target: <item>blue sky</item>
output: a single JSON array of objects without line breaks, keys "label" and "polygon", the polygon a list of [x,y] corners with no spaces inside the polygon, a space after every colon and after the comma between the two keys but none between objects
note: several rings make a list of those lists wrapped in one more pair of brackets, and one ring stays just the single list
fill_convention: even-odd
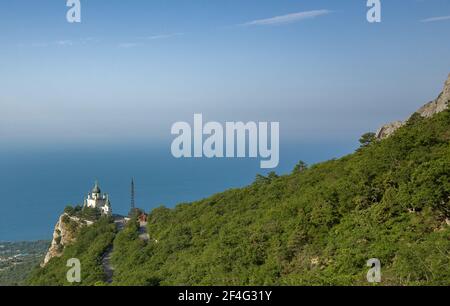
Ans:
[{"label": "blue sky", "polygon": [[208,0],[118,1],[82,0],[82,24],[70,24],[65,21],[66,8],[64,0],[2,1],[0,5],[0,143],[3,147],[40,146],[44,147],[101,144],[122,144],[126,142],[153,143],[171,141],[170,126],[177,121],[192,121],[194,112],[203,113],[206,121],[280,121],[282,142],[357,140],[358,136],[392,120],[402,119],[438,94],[450,70],[450,2],[446,0],[383,0],[381,24],[369,24],[366,20],[366,1]]},{"label": "blue sky", "polygon": [[393,120],[404,119],[415,110],[438,95],[450,70],[450,0],[382,0],[382,23],[370,25],[366,19],[366,0],[109,0],[82,0],[82,24],[67,24],[65,0],[0,0],[0,194],[7,195],[0,207],[0,240],[48,238],[59,213],[65,205],[79,203],[95,178],[99,179],[105,191],[110,193],[115,212],[126,213],[129,206],[129,178],[136,177],[138,206],[148,210],[161,204],[172,205],[201,198],[231,187],[238,187],[250,183],[261,170],[257,160],[176,160],[170,155],[171,125],[177,121],[193,121],[193,113],[202,113],[205,121],[280,121],[280,165],[275,171],[287,174],[300,158],[311,164],[349,153],[357,146],[359,136]]}]

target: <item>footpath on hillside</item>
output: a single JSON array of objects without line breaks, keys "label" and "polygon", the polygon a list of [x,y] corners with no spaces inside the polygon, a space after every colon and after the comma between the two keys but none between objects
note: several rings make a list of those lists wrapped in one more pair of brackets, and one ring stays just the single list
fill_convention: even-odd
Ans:
[{"label": "footpath on hillside", "polygon": [[[111,263],[111,258],[113,250],[113,245],[111,245],[105,252],[102,257],[102,265],[104,272],[106,276],[106,282],[110,284],[113,280],[114,268]],[[114,222],[116,226],[118,231],[122,231],[126,224],[126,220],[125,217],[121,216],[114,216]]]},{"label": "footpath on hillside", "polygon": [[[113,251],[113,245],[111,245],[105,252],[102,257],[102,265],[104,272],[106,276],[106,283],[110,284],[113,281],[114,269],[111,262],[111,258]],[[149,241],[149,235],[147,232],[147,222],[141,221],[139,223],[139,238],[145,241]],[[116,225],[118,231],[122,231],[125,226],[127,221],[124,216],[114,216],[114,222]]]},{"label": "footpath on hillside", "polygon": [[147,232],[147,221],[140,221],[139,224],[139,238],[145,241],[148,241],[149,239],[150,238],[148,233]]}]

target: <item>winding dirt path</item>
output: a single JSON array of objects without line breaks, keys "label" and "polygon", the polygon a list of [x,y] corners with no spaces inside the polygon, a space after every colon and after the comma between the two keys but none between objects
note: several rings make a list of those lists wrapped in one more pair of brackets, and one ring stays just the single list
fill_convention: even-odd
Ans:
[{"label": "winding dirt path", "polygon": [[148,233],[147,232],[147,222],[140,222],[139,233],[139,238],[145,241],[148,241],[150,238]]},{"label": "winding dirt path", "polygon": [[[102,265],[106,278],[105,282],[109,284],[113,282],[114,268],[111,263],[111,258],[113,250],[113,245],[112,245],[108,247],[108,248],[105,252],[102,257]],[[121,216],[114,216],[114,222],[116,225],[118,231],[120,231],[125,227],[126,221],[125,217]]]},{"label": "winding dirt path", "polygon": [[103,268],[106,278],[105,282],[109,284],[112,283],[114,271],[114,269],[111,264],[111,257],[113,249],[113,246],[110,246],[106,251],[103,256],[102,260],[102,264]]}]

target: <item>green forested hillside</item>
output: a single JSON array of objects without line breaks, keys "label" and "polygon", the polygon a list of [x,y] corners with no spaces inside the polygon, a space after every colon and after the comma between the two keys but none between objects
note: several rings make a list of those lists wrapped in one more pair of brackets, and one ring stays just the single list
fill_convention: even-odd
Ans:
[{"label": "green forested hillside", "polygon": [[[113,262],[115,269],[113,285],[366,285],[367,259],[379,258],[382,265],[382,285],[450,285],[450,203],[450,110],[428,119],[415,115],[391,137],[382,141],[365,141],[365,145],[349,156],[308,167],[298,166],[291,175],[258,177],[255,183],[245,188],[230,190],[195,203],[178,205],[175,209],[159,208],[150,212],[148,228],[150,242],[139,240],[137,225],[133,222],[115,236],[114,243]],[[60,283],[55,277],[55,271],[66,268],[61,260],[55,260],[46,269],[38,271],[30,283]],[[79,253],[91,263],[94,272],[97,268],[99,252]],[[97,244],[101,237],[102,249],[112,238],[99,232],[98,238],[90,237]],[[94,277],[83,284],[92,284],[99,280]],[[73,252],[81,246],[73,246],[69,252]],[[84,243],[82,237],[75,245]]]},{"label": "green forested hillside", "polygon": [[72,258],[76,258],[80,260],[81,264],[81,274],[82,284],[74,283],[72,285],[102,285],[105,278],[101,264],[102,255],[111,244],[115,236],[116,230],[112,218],[102,217],[90,227],[77,228],[77,241],[72,245],[65,248],[62,257],[55,257],[47,264],[45,268],[35,268],[27,282],[28,285],[36,285],[55,286],[70,285],[67,281],[67,273],[69,269],[67,266],[67,261]]}]

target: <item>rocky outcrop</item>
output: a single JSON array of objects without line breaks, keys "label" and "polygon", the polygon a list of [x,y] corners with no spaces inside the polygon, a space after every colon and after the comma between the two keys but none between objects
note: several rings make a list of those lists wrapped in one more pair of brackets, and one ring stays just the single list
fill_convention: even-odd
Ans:
[{"label": "rocky outcrop", "polygon": [[376,138],[378,139],[382,139],[386,138],[390,136],[398,129],[404,125],[404,122],[400,121],[396,121],[391,123],[390,123],[383,126],[376,132]]},{"label": "rocky outcrop", "polygon": [[436,100],[432,101],[425,105],[417,111],[422,117],[424,117],[428,118],[432,116],[437,113],[441,112],[448,108],[450,100],[450,74],[449,77],[446,82],[444,88],[442,92]]},{"label": "rocky outcrop", "polygon": [[82,220],[76,217],[71,216],[64,212],[60,217],[56,225],[54,230],[52,242],[48,251],[41,266],[44,267],[52,258],[56,257],[60,257],[63,253],[64,248],[68,245],[74,242],[77,234],[80,228],[84,226],[91,225],[93,222],[86,220]]},{"label": "rocky outcrop", "polygon": [[[429,118],[436,114],[441,112],[448,108],[450,104],[450,73],[447,80],[445,83],[444,88],[442,92],[437,99],[426,104],[418,110],[416,113],[420,114],[422,117]],[[406,123],[401,121],[397,121],[392,123],[385,125],[378,130],[376,134],[376,138],[380,140],[386,138],[390,136],[397,130]]]}]

